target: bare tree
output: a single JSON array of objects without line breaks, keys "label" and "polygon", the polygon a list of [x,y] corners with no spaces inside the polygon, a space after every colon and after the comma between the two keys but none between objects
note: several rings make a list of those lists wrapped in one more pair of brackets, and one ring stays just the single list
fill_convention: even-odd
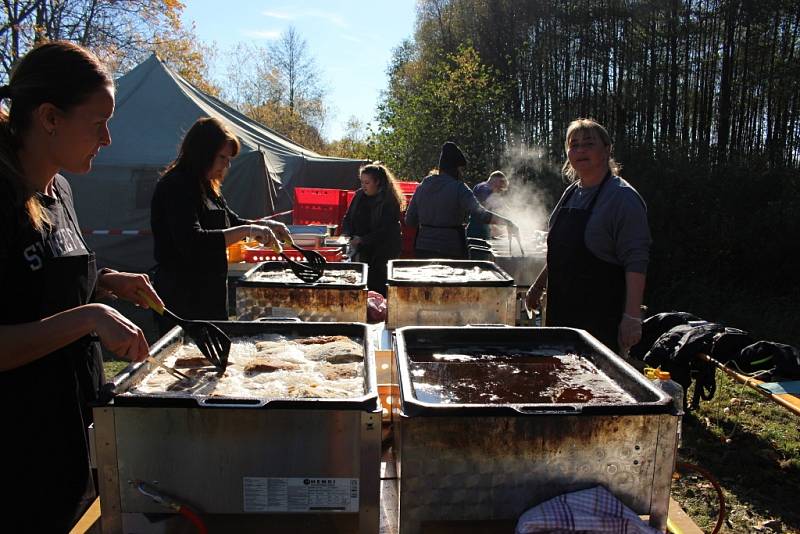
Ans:
[{"label": "bare tree", "polygon": [[274,67],[274,73],[280,78],[280,83],[285,90],[284,103],[290,111],[301,115],[306,121],[321,129],[327,115],[325,107],[321,105],[325,92],[320,82],[319,71],[314,60],[309,51],[306,40],[298,33],[294,27],[289,27],[273,45],[269,47],[270,58]]}]

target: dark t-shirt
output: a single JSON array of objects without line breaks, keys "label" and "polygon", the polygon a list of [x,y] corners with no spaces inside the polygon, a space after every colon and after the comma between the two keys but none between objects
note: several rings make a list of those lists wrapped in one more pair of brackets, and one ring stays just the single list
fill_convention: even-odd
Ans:
[{"label": "dark t-shirt", "polygon": [[41,299],[46,298],[42,293],[42,271],[48,260],[59,257],[87,254],[87,248],[82,238],[75,213],[71,188],[64,177],[57,175],[54,182],[54,196],[38,193],[37,195],[50,221],[45,230],[40,232],[35,229],[24,212],[13,204],[13,196],[5,193],[0,201],[0,279],[4,281],[4,293],[0,310],[0,324],[13,324],[33,321],[41,318]]}]

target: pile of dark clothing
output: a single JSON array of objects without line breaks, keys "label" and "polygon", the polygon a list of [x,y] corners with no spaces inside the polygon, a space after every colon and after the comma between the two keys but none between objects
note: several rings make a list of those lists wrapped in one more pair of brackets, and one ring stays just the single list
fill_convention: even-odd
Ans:
[{"label": "pile of dark clothing", "polygon": [[[672,379],[681,384],[684,390],[684,408],[691,409],[699,404],[700,399],[710,400],[716,392],[715,369],[713,364],[697,358],[697,354],[705,354],[743,374],[758,373],[761,380],[779,377],[786,379],[800,379],[800,352],[796,347],[768,341],[756,341],[745,331],[706,321],[686,312],[669,312],[653,315],[642,323],[642,340],[628,352],[630,357],[644,361],[649,367],[659,367],[663,370],[670,372]],[[686,396],[692,381],[696,382],[691,402],[687,402]]]}]

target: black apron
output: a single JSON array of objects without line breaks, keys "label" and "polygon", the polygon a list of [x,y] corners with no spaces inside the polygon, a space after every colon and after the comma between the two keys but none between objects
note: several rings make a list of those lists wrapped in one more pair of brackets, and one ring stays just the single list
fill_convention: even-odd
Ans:
[{"label": "black apron", "polygon": [[614,351],[618,348],[618,328],[624,309],[626,291],[624,267],[598,259],[585,245],[585,230],[598,197],[611,176],[610,172],[604,179],[588,206],[584,209],[570,208],[565,207],[577,186],[566,194],[547,239],[547,268],[548,272],[546,326],[564,326],[585,329]]},{"label": "black apron", "polygon": [[[188,265],[184,267],[158,264],[154,276],[155,288],[169,309],[182,318],[193,319],[228,320],[227,262],[224,266]],[[206,230],[223,230],[230,227],[230,220],[222,202],[217,202],[203,195],[204,205],[198,216],[201,227]],[[162,335],[175,325],[170,321],[156,314],[159,328]]]},{"label": "black apron", "polygon": [[[3,503],[4,517],[19,526],[9,531],[47,533],[68,532],[97,496],[90,468],[87,429],[92,420],[88,403],[96,401],[104,380],[101,349],[95,337],[86,336],[69,345],[17,369],[2,373],[3,398],[12,400],[13,404],[4,406],[2,420],[5,435],[3,479],[6,486],[6,496]],[[41,289],[40,314],[42,318],[88,303],[94,292],[97,275],[94,255],[83,241],[88,253],[47,259],[37,274]],[[67,215],[80,236],[77,225],[66,207]]]}]

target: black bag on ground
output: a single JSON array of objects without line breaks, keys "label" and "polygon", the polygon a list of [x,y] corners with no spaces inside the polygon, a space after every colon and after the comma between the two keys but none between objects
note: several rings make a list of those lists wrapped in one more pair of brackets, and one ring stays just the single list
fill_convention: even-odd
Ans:
[{"label": "black bag on ground", "polygon": [[742,349],[756,342],[748,333],[742,330],[734,328],[726,327],[723,331],[715,335],[713,341],[709,354],[713,359],[721,363],[725,364],[729,361],[737,359]]},{"label": "black bag on ground", "polygon": [[656,342],[663,334],[680,325],[686,325],[690,321],[701,320],[689,312],[672,312],[665,312],[656,314],[644,320],[642,324],[642,336],[640,342],[629,350],[629,356],[639,360],[643,360],[645,356],[651,349]]},{"label": "black bag on ground", "polygon": [[772,375],[787,379],[800,379],[800,351],[793,346],[767,341],[759,341],[742,349],[738,357],[734,360],[742,372],[749,373],[761,370],[775,369]]}]

